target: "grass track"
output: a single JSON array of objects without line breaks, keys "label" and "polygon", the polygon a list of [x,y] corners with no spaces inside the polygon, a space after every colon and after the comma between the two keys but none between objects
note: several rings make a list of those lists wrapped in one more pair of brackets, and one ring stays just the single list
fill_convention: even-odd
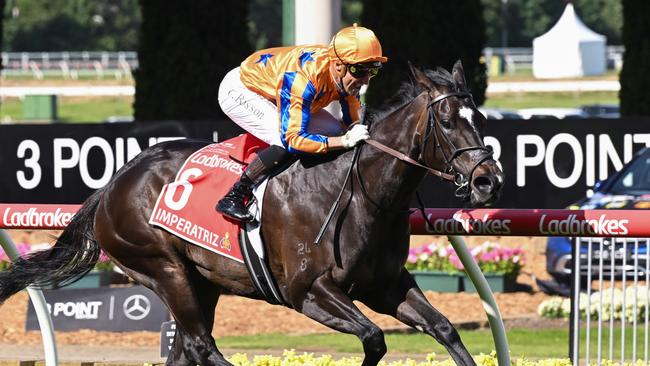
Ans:
[{"label": "grass track", "polygon": [[[280,334],[268,334],[255,336],[222,337],[217,339],[218,346],[226,348],[265,350],[292,349],[304,351],[323,353],[335,352],[350,353],[362,353],[361,342],[354,336],[345,334],[334,333],[330,334],[316,334],[295,336]],[[513,359],[524,357],[528,359],[557,358],[567,358],[569,346],[569,327],[558,329],[511,329],[507,332],[511,353]],[[438,355],[447,355],[446,350],[429,336],[417,333],[418,334],[386,334],[385,338],[389,352],[420,354],[426,354],[434,352]],[[474,356],[480,353],[488,354],[495,348],[490,330],[482,329],[480,330],[463,330],[459,331],[461,338],[468,349]],[[620,347],[621,331],[620,327],[614,330],[614,360],[620,360]],[[643,327],[639,326],[637,330],[637,358],[643,358],[643,346],[644,338]],[[632,360],[632,328],[628,327],[626,331],[626,360]],[[590,336],[592,340],[590,352],[592,360],[596,357],[596,345],[597,337],[596,330],[592,329]],[[603,358],[609,358],[608,348],[609,332],[605,331],[603,335]],[[581,344],[581,358],[585,357],[584,329]]]},{"label": "grass track", "polygon": [[[228,337],[217,338],[218,347],[248,349],[291,349],[324,352],[362,353],[361,343],[355,336],[343,334],[320,334],[293,336],[278,334],[267,335]],[[528,358],[567,357],[568,347],[568,329],[534,330],[515,329],[508,331],[508,335],[512,357],[524,356]],[[386,334],[385,338],[389,352],[424,354],[434,352],[438,355],[447,355],[446,350],[431,337],[421,334]],[[459,335],[472,354],[490,353],[494,348],[491,332],[487,330],[461,331]]]}]

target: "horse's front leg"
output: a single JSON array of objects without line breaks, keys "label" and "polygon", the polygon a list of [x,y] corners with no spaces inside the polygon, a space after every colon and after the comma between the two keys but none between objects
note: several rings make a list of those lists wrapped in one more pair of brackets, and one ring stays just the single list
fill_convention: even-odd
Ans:
[{"label": "horse's front leg", "polygon": [[430,335],[446,348],[448,352],[457,365],[476,365],[473,359],[463,344],[458,333],[449,320],[431,305],[421,291],[410,273],[403,269],[398,279],[386,287],[384,291],[374,291],[360,300],[375,311],[393,316],[402,322],[423,332]]},{"label": "horse's front leg", "polygon": [[302,304],[297,310],[309,317],[337,331],[356,335],[362,342],[365,356],[361,366],[373,366],[377,364],[386,352],[386,346],[382,330],[368,319],[354,304],[348,296],[336,286],[328,275],[323,275],[314,281],[311,287],[297,302]]}]

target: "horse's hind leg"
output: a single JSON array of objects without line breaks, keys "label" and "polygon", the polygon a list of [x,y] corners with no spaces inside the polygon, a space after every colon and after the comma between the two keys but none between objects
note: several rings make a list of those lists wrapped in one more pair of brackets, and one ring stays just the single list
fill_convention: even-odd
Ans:
[{"label": "horse's hind leg", "polygon": [[[187,309],[183,310],[183,315],[177,315],[178,312],[172,311],[177,322],[177,328],[172,347],[166,363],[168,365],[182,365],[193,366],[197,364],[195,353],[207,353],[208,359],[211,354],[217,354],[216,364],[225,365],[230,365],[223,357],[216,347],[213,337],[210,334],[210,327],[214,322],[215,308],[219,297],[219,293],[215,286],[207,280],[197,275],[190,281],[193,285],[196,299],[200,308],[200,312],[203,316],[201,323],[207,325],[208,335],[201,336],[197,337],[192,335],[187,329],[186,325],[198,322],[193,316],[187,317]],[[188,299],[177,299],[182,302]],[[180,306],[174,305],[175,309]],[[205,365],[208,363],[199,363]],[[169,305],[170,309],[173,307]]]},{"label": "horse's hind leg", "polygon": [[355,306],[350,298],[337,287],[333,283],[329,277],[322,276],[314,282],[302,301],[302,307],[299,311],[311,318],[335,330],[356,335],[362,342],[365,355],[362,366],[373,366],[377,364],[386,352],[386,346],[383,333],[379,327],[373,323]]},{"label": "horse's hind leg", "polygon": [[404,269],[399,278],[394,284],[387,286],[386,290],[374,292],[361,301],[375,311],[393,316],[404,323],[434,337],[437,341],[445,347],[457,365],[476,365],[473,359],[463,344],[458,333],[449,320],[431,305],[416,284],[413,277]]},{"label": "horse's hind leg", "polygon": [[[215,308],[219,294],[217,287],[199,274],[195,267],[182,258],[171,245],[160,245],[152,244],[145,247],[140,247],[138,251],[124,249],[133,244],[114,234],[104,235],[108,231],[103,231],[97,236],[104,248],[113,255],[115,260],[126,273],[138,282],[153,290],[167,306],[177,323],[176,335],[166,365],[193,366],[199,364],[203,366],[230,365],[218,350],[211,334]],[[152,236],[147,242],[155,241]]]},{"label": "horse's hind leg", "polygon": [[193,366],[199,364],[203,366],[224,365],[230,365],[216,347],[215,341],[211,334],[215,308],[219,295],[218,289],[206,279],[199,275],[196,270],[183,262],[180,258],[176,258],[173,262],[150,259],[148,263],[152,271],[139,268],[137,272],[131,268],[125,268],[125,272],[141,283],[152,289],[167,305],[177,323],[176,335],[166,365]]}]

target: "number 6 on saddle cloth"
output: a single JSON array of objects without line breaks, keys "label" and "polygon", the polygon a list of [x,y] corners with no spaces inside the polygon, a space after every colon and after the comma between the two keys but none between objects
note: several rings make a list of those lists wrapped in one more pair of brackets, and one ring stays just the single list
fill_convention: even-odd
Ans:
[{"label": "number 6 on saddle cloth", "polygon": [[270,146],[249,134],[243,134],[232,139],[203,147],[189,156],[177,174],[175,181],[164,186],[153,209],[149,223],[165,230],[191,243],[236,261],[246,264],[251,278],[258,289],[270,303],[277,304],[284,303],[266,265],[264,248],[260,234],[261,202],[266,184],[266,175],[260,177],[254,182],[256,189],[247,206],[255,220],[242,224],[206,207],[206,202],[213,202],[216,197],[222,197],[233,183],[239,179],[245,169],[245,164],[254,159],[256,151],[260,151],[259,158],[268,168],[267,172],[275,174],[295,160],[294,156],[280,146]]}]

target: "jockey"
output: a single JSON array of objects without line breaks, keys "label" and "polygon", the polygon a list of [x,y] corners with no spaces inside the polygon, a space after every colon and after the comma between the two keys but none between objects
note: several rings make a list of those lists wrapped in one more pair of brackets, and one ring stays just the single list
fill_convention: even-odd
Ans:
[{"label": "jockey", "polygon": [[[247,167],[239,180],[217,204],[216,209],[226,216],[239,221],[251,221],[253,217],[243,203],[251,194],[253,187],[297,155],[304,154],[325,154],[332,150],[351,148],[369,137],[367,126],[358,124],[360,107],[359,92],[361,87],[368,84],[387,60],[382,54],[382,49],[378,39],[371,30],[354,24],[339,31],[333,38],[329,46],[315,45],[271,48],[255,52],[225,76],[219,87],[218,101],[225,114],[246,131],[271,145],[259,153]],[[341,104],[342,121],[323,109],[335,100]]]}]

